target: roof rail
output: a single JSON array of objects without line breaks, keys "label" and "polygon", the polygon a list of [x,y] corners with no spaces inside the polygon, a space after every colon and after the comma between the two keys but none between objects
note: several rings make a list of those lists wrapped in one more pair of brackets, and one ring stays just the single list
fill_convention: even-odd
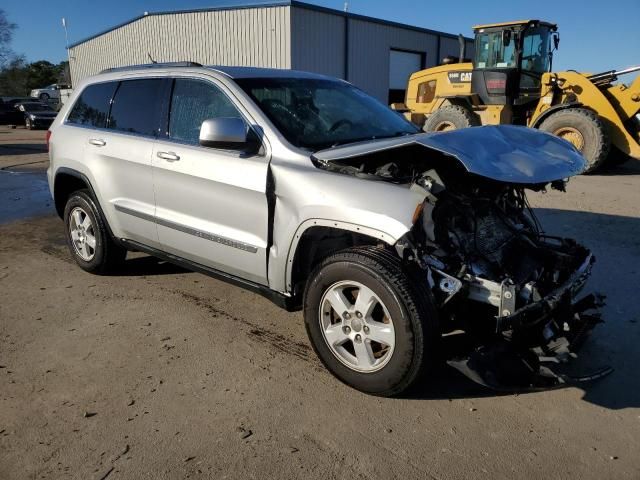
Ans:
[{"label": "roof rail", "polygon": [[203,65],[199,63],[190,61],[182,61],[178,62],[170,62],[158,63],[142,64],[126,66],[108,68],[101,71],[100,73],[109,73],[122,71],[135,70],[151,69],[155,68],[178,67],[202,67]]}]

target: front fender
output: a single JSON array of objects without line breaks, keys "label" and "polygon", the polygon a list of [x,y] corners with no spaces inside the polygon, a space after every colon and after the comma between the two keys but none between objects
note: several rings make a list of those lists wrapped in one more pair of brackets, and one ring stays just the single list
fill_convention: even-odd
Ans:
[{"label": "front fender", "polygon": [[412,218],[418,204],[423,202],[425,194],[403,185],[360,179],[352,176],[320,170],[312,166],[305,168],[284,164],[272,164],[271,168],[275,179],[275,205],[273,221],[273,242],[270,249],[268,263],[270,288],[282,292],[291,292],[291,270],[299,240],[307,229],[318,226],[324,226],[366,235],[393,246],[412,226]]}]

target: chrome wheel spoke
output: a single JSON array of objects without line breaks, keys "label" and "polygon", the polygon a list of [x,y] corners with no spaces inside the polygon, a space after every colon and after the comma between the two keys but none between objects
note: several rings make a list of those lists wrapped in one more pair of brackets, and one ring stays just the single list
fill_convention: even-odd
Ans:
[{"label": "chrome wheel spoke", "polygon": [[86,230],[90,229],[92,226],[91,220],[89,216],[85,214],[85,216],[81,224],[82,227]]},{"label": "chrome wheel spoke", "polygon": [[367,336],[370,340],[387,346],[391,346],[394,345],[395,339],[395,335],[393,327],[391,324],[386,324],[379,322],[368,322],[367,326],[369,330]]},{"label": "chrome wheel spoke", "polygon": [[87,233],[86,235],[86,239],[85,241],[87,246],[91,248],[93,250],[95,250],[96,245],[96,241],[95,237],[91,234]]},{"label": "chrome wheel spoke", "polygon": [[355,354],[357,360],[358,366],[364,369],[371,369],[376,361],[372,351],[370,343],[362,340],[353,342]]},{"label": "chrome wheel spoke", "polygon": [[342,317],[344,313],[349,311],[352,307],[344,295],[342,289],[335,288],[328,292],[326,299],[330,304],[334,311],[341,317]]},{"label": "chrome wheel spoke", "polygon": [[355,310],[360,313],[366,318],[370,316],[371,312],[375,306],[379,301],[377,297],[372,290],[362,284],[359,289],[355,303]]},{"label": "chrome wheel spoke", "polygon": [[73,210],[72,217],[76,230],[82,223],[82,213],[80,209]]},{"label": "chrome wheel spoke", "polygon": [[332,324],[324,330],[324,334],[327,342],[330,346],[336,347],[341,345],[350,339],[343,331],[343,327],[339,324]]}]

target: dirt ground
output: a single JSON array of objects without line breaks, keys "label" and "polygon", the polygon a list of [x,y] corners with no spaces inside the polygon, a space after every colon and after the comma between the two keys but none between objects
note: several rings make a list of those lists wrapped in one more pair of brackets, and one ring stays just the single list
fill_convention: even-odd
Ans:
[{"label": "dirt ground", "polygon": [[0,479],[47,479],[300,478],[425,479],[512,478],[567,479],[640,479],[640,300],[640,162],[597,175],[572,179],[566,193],[531,194],[530,198],[549,232],[578,238],[594,250],[598,258],[590,286],[607,294],[606,323],[598,327],[583,351],[581,367],[612,365],[616,372],[589,386],[518,395],[499,395],[476,386],[446,367],[413,398],[383,399],[367,396],[342,385],[323,369],[308,346],[300,313],[287,313],[255,294],[138,254],[130,256],[123,274],[103,278],[83,272],[72,261],[63,240],[63,225],[51,206],[45,179],[44,133],[0,128]]}]

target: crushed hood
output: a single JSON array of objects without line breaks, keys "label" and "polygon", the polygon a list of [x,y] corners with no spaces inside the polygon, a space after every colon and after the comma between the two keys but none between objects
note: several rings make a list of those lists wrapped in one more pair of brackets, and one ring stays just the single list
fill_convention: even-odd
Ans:
[{"label": "crushed hood", "polygon": [[550,134],[524,127],[510,126],[485,126],[440,133],[427,133],[389,139],[360,142],[315,152],[314,158],[324,164],[413,144],[417,144],[453,157],[461,163],[468,172],[499,181],[510,183],[533,184],[546,183],[576,175],[584,170],[586,163],[581,154],[568,142]]}]

